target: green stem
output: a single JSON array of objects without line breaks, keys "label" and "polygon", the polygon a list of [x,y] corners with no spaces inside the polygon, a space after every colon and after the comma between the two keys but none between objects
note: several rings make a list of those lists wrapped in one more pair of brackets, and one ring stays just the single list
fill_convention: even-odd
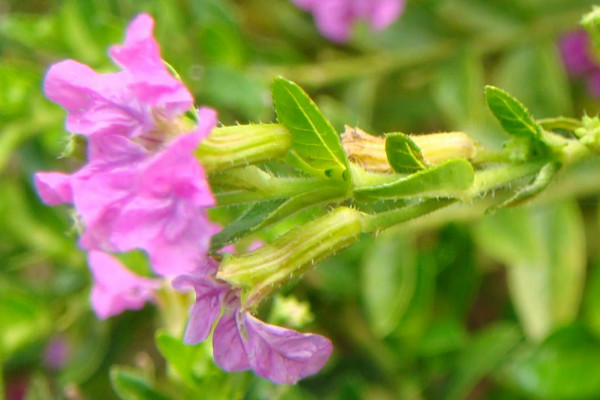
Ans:
[{"label": "green stem", "polygon": [[214,188],[219,188],[223,190],[215,194],[219,206],[222,206],[246,203],[256,201],[289,197],[293,197],[297,195],[315,190],[315,187],[323,186],[327,182],[312,178],[284,178],[276,177],[254,166],[248,166],[248,167],[229,170],[221,174],[211,176],[211,186]]},{"label": "green stem", "polygon": [[361,218],[361,226],[363,232],[374,232],[376,233],[390,227],[425,215],[454,203],[458,201],[454,199],[442,199],[440,200],[430,199],[415,205],[375,214],[363,214]]}]

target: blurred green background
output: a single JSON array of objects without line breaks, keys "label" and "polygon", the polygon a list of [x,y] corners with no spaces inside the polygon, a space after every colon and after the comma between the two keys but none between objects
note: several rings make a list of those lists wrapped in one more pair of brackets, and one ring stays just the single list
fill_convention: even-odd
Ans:
[{"label": "blurred green background", "polygon": [[[179,73],[199,103],[216,107],[223,125],[274,120],[269,89],[271,79],[280,74],[304,87],[341,132],[345,123],[376,134],[393,131],[409,133],[462,130],[488,146],[497,146],[506,138],[484,105],[483,86],[490,83],[507,90],[524,102],[536,117],[597,115],[599,101],[588,96],[584,83],[567,77],[557,44],[562,34],[577,29],[579,19],[595,2],[584,0],[409,0],[403,16],[384,32],[373,34],[366,25],[357,26],[351,41],[342,46],[329,43],[318,34],[310,17],[286,0],[0,0],[0,362],[6,398],[49,399],[187,399],[595,399],[600,398],[600,278],[598,198],[600,191],[600,163],[591,160],[565,173],[554,188],[535,204],[473,220],[469,209],[384,232],[376,239],[366,235],[358,244],[311,270],[297,286],[286,289],[270,308],[269,320],[325,334],[334,342],[335,351],[324,371],[294,387],[277,386],[250,373],[225,374],[212,363],[209,344],[187,347],[165,332],[154,335],[165,322],[153,306],[99,322],[90,310],[88,299],[91,281],[68,208],[43,206],[32,188],[32,174],[39,170],[74,171],[84,160],[84,154],[61,158],[71,139],[64,131],[64,111],[44,98],[41,87],[45,69],[55,62],[70,57],[104,72],[115,69],[106,55],[108,45],[120,42],[130,18],[146,10],[156,19],[156,35],[165,58]],[[289,314],[300,308],[305,315]]]}]

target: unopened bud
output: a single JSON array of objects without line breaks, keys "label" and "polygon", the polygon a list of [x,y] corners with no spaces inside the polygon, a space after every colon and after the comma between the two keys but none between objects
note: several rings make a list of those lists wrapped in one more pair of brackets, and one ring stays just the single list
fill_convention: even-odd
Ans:
[{"label": "unopened bud", "polygon": [[[458,158],[473,159],[476,153],[476,146],[472,139],[463,132],[445,132],[439,133],[416,135],[407,135],[419,149],[423,160],[425,164],[431,166],[440,164],[451,159]],[[392,173],[393,169],[388,161],[385,146],[385,137],[372,136],[358,128],[352,128],[346,125],[346,129],[342,136],[342,143],[349,159],[353,162],[362,166],[365,170],[373,172]]]}]

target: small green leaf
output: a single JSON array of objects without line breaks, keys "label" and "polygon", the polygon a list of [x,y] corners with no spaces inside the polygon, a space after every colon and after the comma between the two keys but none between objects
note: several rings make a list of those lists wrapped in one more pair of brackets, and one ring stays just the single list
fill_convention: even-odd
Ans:
[{"label": "small green leaf", "polygon": [[348,162],[337,132],[306,93],[296,84],[283,78],[276,78],[272,85],[272,92],[274,104],[278,120],[292,133],[292,147],[290,151],[292,155],[289,160],[293,166],[309,174],[330,179],[343,180],[349,180]]},{"label": "small green leaf", "polygon": [[520,205],[543,191],[550,183],[559,171],[561,167],[560,162],[550,162],[542,167],[539,173],[531,183],[520,190],[508,199],[501,203],[493,206],[487,209],[486,213],[490,214],[501,208],[512,207]]},{"label": "small green leaf", "polygon": [[241,237],[255,230],[255,227],[261,224],[265,218],[279,207],[286,202],[286,199],[271,199],[273,200],[262,201],[255,204],[250,207],[245,211],[233,222],[227,225],[219,232],[212,237],[211,246],[211,251],[219,250],[225,246],[234,242]]},{"label": "small green leaf", "polygon": [[422,155],[420,148],[416,145],[410,137],[402,133],[392,133],[386,135],[385,148],[388,161],[394,170],[399,173],[412,173],[426,168],[427,167]]},{"label": "small green leaf", "polygon": [[110,375],[111,383],[115,391],[120,398],[124,400],[172,400],[154,389],[153,388],[143,374],[130,368],[115,366],[111,368]]},{"label": "small green leaf", "polygon": [[331,203],[343,200],[348,195],[345,186],[333,185],[325,185],[323,186],[318,186],[313,190],[289,198],[269,200],[256,203],[247,210],[236,220],[233,223],[229,224],[212,238],[211,250],[215,251],[237,240],[242,237],[253,233],[263,228],[294,214],[299,211],[308,207],[315,206],[324,203]]},{"label": "small green leaf", "polygon": [[418,172],[390,183],[374,186],[356,189],[355,196],[361,200],[381,200],[391,198],[440,197],[454,197],[459,195],[470,188],[474,181],[474,172],[470,163],[463,159],[454,159],[429,169]]},{"label": "small green leaf", "polygon": [[521,335],[516,326],[508,324],[501,323],[488,328],[484,331],[477,334],[467,346],[463,352],[459,355],[455,371],[449,382],[446,392],[445,400],[455,400],[468,398],[471,391],[479,381],[491,372],[505,359],[507,355],[521,340]]},{"label": "small green leaf", "polygon": [[542,129],[534,120],[527,109],[523,104],[506,92],[498,88],[491,86],[486,86],[485,91],[486,100],[491,111],[498,120],[506,132],[516,137],[523,138],[527,138],[535,142],[542,142]]}]

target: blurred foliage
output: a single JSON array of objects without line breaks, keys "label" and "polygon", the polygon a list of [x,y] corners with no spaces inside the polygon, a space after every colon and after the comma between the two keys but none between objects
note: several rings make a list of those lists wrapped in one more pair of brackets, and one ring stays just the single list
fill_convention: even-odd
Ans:
[{"label": "blurred foliage", "polygon": [[[31,186],[34,170],[74,170],[83,160],[82,155],[60,158],[71,139],[63,130],[65,113],[44,98],[42,90],[43,71],[53,62],[70,57],[105,72],[114,68],[106,54],[108,45],[121,41],[127,21],[143,10],[156,18],[156,34],[166,60],[177,69],[199,103],[216,107],[221,123],[271,121],[275,117],[268,89],[273,78],[281,74],[305,87],[340,133],[344,124],[355,125],[374,133],[462,130],[489,146],[497,146],[506,138],[484,105],[483,88],[486,83],[502,87],[526,103],[537,117],[595,115],[600,104],[567,76],[556,45],[561,34],[577,28],[578,21],[594,2],[590,0],[409,0],[403,17],[388,29],[375,35],[360,25],[348,45],[333,45],[318,35],[311,18],[286,0],[0,0],[0,362],[6,394],[27,389],[27,398],[112,399],[411,399],[592,399],[600,397],[600,279],[598,206],[598,163],[586,163],[560,181],[570,190],[556,189],[553,198],[580,193],[584,197],[544,203],[501,212],[474,222],[443,223],[427,229],[386,231],[376,239],[366,235],[359,243],[310,271],[296,287],[284,289],[312,308],[305,329],[322,333],[334,340],[335,353],[323,372],[293,387],[276,386],[249,373],[226,374],[213,364],[210,345],[185,346],[180,342],[181,328],[164,321],[153,308],[98,322],[88,307],[90,279],[68,209],[43,207]],[[56,337],[66,342],[64,365],[52,366],[47,357]],[[168,292],[160,306],[185,316],[185,307],[168,301]],[[153,335],[160,325],[169,329]]]}]

